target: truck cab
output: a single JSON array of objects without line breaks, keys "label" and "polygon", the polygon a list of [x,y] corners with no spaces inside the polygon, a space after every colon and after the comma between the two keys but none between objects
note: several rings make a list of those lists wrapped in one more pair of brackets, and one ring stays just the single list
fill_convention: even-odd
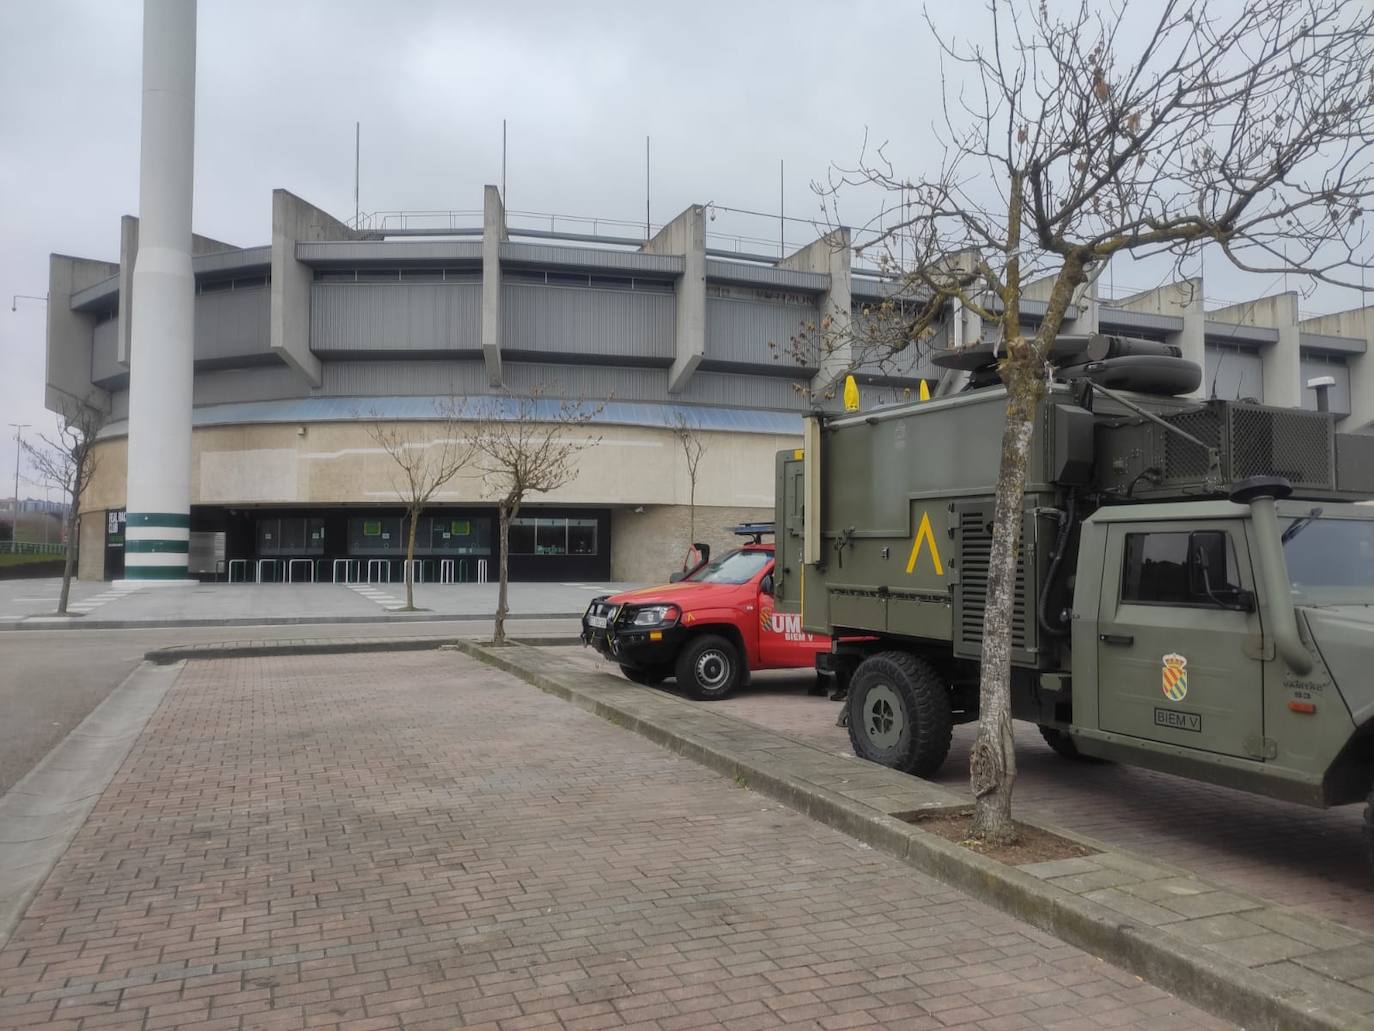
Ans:
[{"label": "truck cab", "polygon": [[830,638],[802,630],[800,615],[777,612],[774,599],[774,545],[761,539],[772,532],[772,524],[747,524],[736,529],[749,542],[701,564],[668,584],[593,599],[583,617],[582,641],[616,664],[630,681],[654,686],[671,677],[694,697],[707,701],[727,697],[756,670],[815,667],[816,655],[830,651]]}]

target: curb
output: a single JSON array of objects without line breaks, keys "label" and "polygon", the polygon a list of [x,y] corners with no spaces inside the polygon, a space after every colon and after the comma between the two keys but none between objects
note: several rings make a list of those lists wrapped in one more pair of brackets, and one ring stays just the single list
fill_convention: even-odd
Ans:
[{"label": "curb", "polygon": [[[436,613],[398,613],[361,616],[244,617],[229,618],[169,620],[93,620],[84,616],[53,617],[49,616],[33,616],[15,620],[0,621],[0,631],[91,629],[145,629],[346,624],[379,624],[489,621],[494,617],[491,613],[446,614]],[[580,619],[584,612],[572,613],[508,613],[507,620],[531,620]]]},{"label": "curb", "polygon": [[[323,639],[278,642],[270,641],[223,642],[198,645],[172,646],[150,650],[144,653],[144,659],[156,665],[165,665],[188,660],[206,660],[232,658],[416,651],[461,647],[465,638],[430,637],[360,638],[335,640]],[[511,639],[515,643],[533,646],[561,646],[581,643],[578,637],[543,637]]]},{"label": "curb", "polygon": [[[1058,887],[1024,871],[977,854],[817,784],[762,765],[726,746],[674,728],[671,718],[656,720],[629,706],[595,697],[545,671],[547,664],[522,663],[518,648],[495,650],[471,640],[457,640],[450,646],[721,774],[774,799],[1040,929],[1157,984],[1209,1012],[1249,1028],[1273,1031],[1350,1031],[1374,1028],[1374,1017],[1314,997],[1303,989],[1288,986],[1258,971],[1188,944],[1154,927],[1134,923],[1119,912]],[[1076,834],[1066,835],[1108,854],[1126,855],[1100,842]],[[924,807],[939,808],[951,803],[967,805],[966,799],[935,788],[950,800],[927,801]],[[621,687],[619,680],[603,674],[577,674]],[[1064,834],[1055,828],[1036,823],[1044,829]]]}]

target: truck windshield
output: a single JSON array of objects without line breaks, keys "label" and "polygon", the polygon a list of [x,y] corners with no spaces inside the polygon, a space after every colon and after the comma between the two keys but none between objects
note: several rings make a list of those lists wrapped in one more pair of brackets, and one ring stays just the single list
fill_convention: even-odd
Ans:
[{"label": "truck windshield", "polygon": [[772,559],[771,551],[735,550],[715,559],[686,578],[690,582],[732,584],[736,585],[746,583],[762,570]]},{"label": "truck windshield", "polygon": [[1284,545],[1285,559],[1293,586],[1298,592],[1308,594],[1356,593],[1374,597],[1374,520],[1319,517],[1280,521],[1288,538]]}]

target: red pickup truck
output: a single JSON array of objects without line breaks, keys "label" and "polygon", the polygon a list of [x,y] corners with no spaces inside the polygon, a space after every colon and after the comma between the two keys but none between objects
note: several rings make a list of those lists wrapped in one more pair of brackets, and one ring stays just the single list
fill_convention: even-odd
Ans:
[{"label": "red pickup truck", "polygon": [[653,686],[675,675],[678,685],[700,700],[725,698],[755,670],[786,668],[814,669],[816,654],[830,651],[830,637],[802,632],[799,615],[775,613],[772,586],[774,547],[760,538],[772,529],[751,524],[736,531],[752,538],[751,542],[694,568],[677,582],[593,599],[582,619],[582,640],[620,667],[629,680]]}]

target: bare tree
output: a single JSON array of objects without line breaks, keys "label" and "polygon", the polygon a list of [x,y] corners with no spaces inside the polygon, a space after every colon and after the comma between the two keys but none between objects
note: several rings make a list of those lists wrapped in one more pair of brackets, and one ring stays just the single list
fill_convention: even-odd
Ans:
[{"label": "bare tree", "polygon": [[[930,151],[938,167],[914,178],[898,174],[880,146],[817,186],[831,221],[839,222],[839,196],[880,194],[883,211],[867,229],[865,251],[897,284],[896,296],[840,336],[810,337],[809,346],[825,349],[900,363],[930,343],[950,310],[966,309],[998,328],[999,372],[1007,397],[983,638],[979,729],[969,771],[976,802],[971,835],[994,843],[1015,840],[1010,801],[1016,772],[1008,688],[1015,571],[1029,444],[1048,378],[1047,354],[1073,302],[1114,255],[1168,258],[1176,275],[1196,271],[1205,244],[1242,271],[1303,276],[1305,282],[1356,286],[1371,257],[1363,208],[1374,191],[1374,9],[1359,0],[1249,0],[1241,5],[1182,0],[1106,5],[1084,1],[1070,8],[1035,0],[989,0],[986,42],[958,43],[930,23],[942,55],[943,118]],[[1034,278],[1050,286],[1038,326],[1022,319],[1022,288]]]},{"label": "bare tree", "polygon": [[580,401],[548,399],[540,388],[525,396],[492,398],[471,428],[477,466],[483,473],[487,489],[497,500],[499,531],[498,596],[493,643],[506,644],[505,622],[508,612],[509,554],[509,528],[528,496],[555,491],[573,481],[578,472],[575,460],[579,453],[599,443],[600,439],[584,429],[601,410],[601,405],[590,406]]},{"label": "bare tree", "polygon": [[440,406],[440,419],[417,423],[400,423],[383,421],[374,413],[367,424],[368,434],[391,460],[390,483],[407,512],[408,524],[404,578],[406,593],[405,610],[413,610],[413,567],[417,525],[421,515],[438,491],[455,477],[473,458],[474,446],[458,417],[458,407],[450,398]]},{"label": "bare tree", "polygon": [[687,544],[689,548],[695,543],[695,499],[700,463],[709,446],[700,431],[698,421],[681,411],[676,411],[674,422],[674,434],[683,453],[689,480],[689,531]]},{"label": "bare tree", "polygon": [[37,441],[23,440],[22,448],[43,480],[62,490],[68,507],[64,524],[66,545],[61,589],[58,602],[57,615],[67,614],[71,582],[79,545],[79,523],[81,501],[97,469],[96,437],[108,418],[108,413],[90,403],[72,398],[64,402],[59,415],[59,426],[55,438],[40,434]]}]

